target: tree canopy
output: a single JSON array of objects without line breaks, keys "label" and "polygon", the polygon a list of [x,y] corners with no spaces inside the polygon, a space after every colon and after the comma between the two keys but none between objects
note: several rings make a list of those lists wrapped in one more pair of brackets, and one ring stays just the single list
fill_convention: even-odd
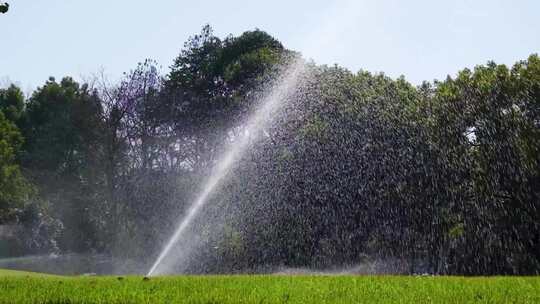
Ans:
[{"label": "tree canopy", "polygon": [[[189,246],[182,247],[181,260],[170,267],[177,271],[200,273],[267,271],[281,267],[334,268],[355,265],[375,265],[377,272],[454,274],[540,274],[540,58],[534,54],[510,67],[492,62],[459,72],[455,77],[415,86],[402,77],[396,79],[363,71],[355,73],[338,66],[321,66],[305,61],[306,76],[268,126],[232,169],[188,232]],[[117,257],[143,260],[153,258],[192,202],[226,146],[250,134],[244,122],[258,104],[259,98],[292,58],[300,57],[266,32],[256,29],[237,36],[217,37],[208,25],[189,39],[166,72],[153,60],[146,60],[124,75],[120,82],[110,85],[100,79],[85,85],[67,76],[59,81],[51,78],[26,98],[15,84],[0,90],[0,223],[18,223],[23,225],[21,252],[100,252]]]}]

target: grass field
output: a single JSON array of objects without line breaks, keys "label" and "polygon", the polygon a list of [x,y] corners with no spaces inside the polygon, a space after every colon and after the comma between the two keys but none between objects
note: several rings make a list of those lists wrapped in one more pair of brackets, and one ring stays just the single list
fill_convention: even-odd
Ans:
[{"label": "grass field", "polygon": [[152,278],[146,281],[141,277],[67,277],[42,275],[34,273],[0,270],[0,303],[172,303],[540,303],[540,277],[498,277],[486,278],[434,277],[366,276],[185,276]]}]

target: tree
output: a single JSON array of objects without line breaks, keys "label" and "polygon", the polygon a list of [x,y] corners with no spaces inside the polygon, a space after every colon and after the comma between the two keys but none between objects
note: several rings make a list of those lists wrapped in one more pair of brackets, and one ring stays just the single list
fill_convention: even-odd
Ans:
[{"label": "tree", "polygon": [[540,140],[538,129],[538,80],[539,63],[538,56],[534,55],[527,61],[518,63],[511,69],[491,62],[484,66],[478,66],[473,70],[463,70],[457,77],[438,84],[435,116],[439,121],[434,128],[443,131],[436,134],[447,160],[449,155],[457,161],[447,168],[457,168],[464,173],[457,176],[461,178],[461,199],[456,201],[458,207],[453,211],[460,223],[454,248],[450,251],[452,272],[467,273],[506,273],[510,274],[537,273],[540,266],[538,244],[540,240],[538,223],[540,216],[538,209],[540,202],[538,189]]},{"label": "tree", "polygon": [[[129,240],[143,239],[155,230],[142,228],[136,223],[143,218],[147,221],[163,205],[167,205],[166,201],[156,202],[153,198],[166,190],[175,191],[167,187],[166,178],[169,170],[174,169],[181,160],[175,154],[178,150],[175,146],[176,140],[172,137],[169,125],[170,112],[167,106],[169,99],[163,98],[161,90],[163,81],[154,60],[145,60],[126,75],[117,86],[104,86],[101,93],[104,106],[102,117],[105,127],[104,145],[106,150],[105,165],[108,220],[108,232],[111,243],[117,244],[119,254],[130,254],[122,251],[121,246],[129,246]],[[150,188],[157,179],[162,180],[162,189]],[[141,250],[145,250],[144,246],[139,246]]]},{"label": "tree", "polygon": [[65,77],[59,84],[52,78],[47,81],[44,86],[34,92],[28,102],[23,132],[26,139],[22,161],[25,171],[32,182],[37,186],[40,197],[54,206],[54,216],[60,219],[66,228],[59,245],[63,249],[79,251],[102,246],[98,244],[97,229],[101,214],[100,198],[102,191],[98,188],[103,182],[102,165],[103,147],[101,140],[103,127],[100,119],[101,105],[98,96],[85,85],[81,86],[71,78]]},{"label": "tree", "polygon": [[18,155],[23,141],[20,133],[14,124],[5,118],[4,114],[0,111],[0,224],[6,221],[14,219],[15,211],[22,208],[24,203],[31,191],[31,187],[22,176],[17,160]]},{"label": "tree", "polygon": [[6,89],[0,89],[0,111],[2,111],[7,119],[16,124],[20,127],[21,125],[24,113],[24,105],[25,99],[24,95],[20,89],[16,86],[12,84]]}]

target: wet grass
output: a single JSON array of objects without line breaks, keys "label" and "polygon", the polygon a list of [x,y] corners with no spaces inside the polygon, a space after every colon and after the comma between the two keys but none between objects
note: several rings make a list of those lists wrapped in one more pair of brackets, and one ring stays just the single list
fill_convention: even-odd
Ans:
[{"label": "wet grass", "polygon": [[435,277],[367,276],[185,276],[153,278],[146,280],[139,276],[120,277],[77,277],[43,276],[33,273],[25,273],[0,270],[0,303],[540,303],[540,277],[493,277],[489,278]]},{"label": "wet grass", "polygon": [[55,275],[53,275],[40,273],[23,271],[0,269],[0,280],[1,280],[6,277],[11,277],[15,276],[22,277],[50,277]]}]

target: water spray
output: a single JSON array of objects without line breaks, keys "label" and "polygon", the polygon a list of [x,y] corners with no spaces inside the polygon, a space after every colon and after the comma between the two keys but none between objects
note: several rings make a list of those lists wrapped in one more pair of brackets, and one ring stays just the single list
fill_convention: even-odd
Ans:
[{"label": "water spray", "polygon": [[202,190],[193,203],[158,257],[147,274],[147,276],[155,275],[158,267],[168,255],[174,246],[194,219],[201,209],[208,201],[209,197],[220,184],[232,166],[246,151],[252,141],[257,139],[253,138],[260,135],[261,131],[271,123],[271,119],[287,98],[291,96],[297,88],[305,67],[302,59],[298,58],[293,60],[284,71],[276,84],[268,92],[263,98],[259,108],[255,111],[246,124],[247,130],[249,130],[249,136],[240,136],[238,141],[233,142],[217,163],[210,176],[206,181]]}]

